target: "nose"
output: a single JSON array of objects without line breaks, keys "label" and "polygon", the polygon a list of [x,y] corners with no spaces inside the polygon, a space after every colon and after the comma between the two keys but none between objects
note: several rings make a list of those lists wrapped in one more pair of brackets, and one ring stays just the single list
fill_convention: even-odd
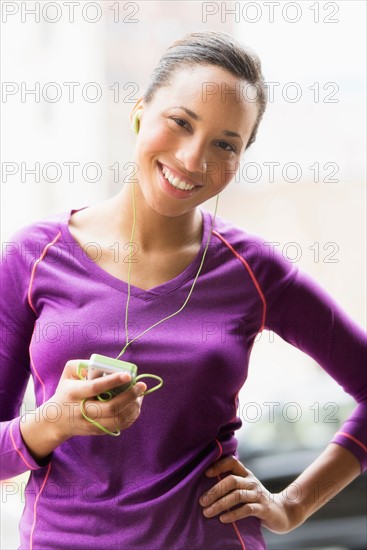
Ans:
[{"label": "nose", "polygon": [[186,171],[192,173],[205,174],[207,169],[207,163],[205,149],[204,145],[200,146],[194,140],[190,143],[187,141],[177,150],[175,156],[178,161],[184,166]]}]

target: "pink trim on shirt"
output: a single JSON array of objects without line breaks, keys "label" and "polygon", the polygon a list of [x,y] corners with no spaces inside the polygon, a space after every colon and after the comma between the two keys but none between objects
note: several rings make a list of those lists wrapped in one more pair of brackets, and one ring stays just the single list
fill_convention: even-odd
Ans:
[{"label": "pink trim on shirt", "polygon": [[32,369],[34,372],[41,386],[42,390],[42,404],[45,403],[46,399],[45,385],[36,368],[34,364],[31,349],[31,343],[29,346],[29,352],[30,362]]},{"label": "pink trim on shirt", "polygon": [[[239,532],[236,522],[231,522],[232,526],[236,534],[238,539],[240,542],[242,549],[242,550],[246,550],[246,547],[244,542]],[[218,440],[217,439],[215,440],[220,450],[220,452],[219,456],[216,460],[217,462],[221,456],[223,451],[222,446]],[[222,477],[219,475],[217,475],[218,482],[222,480]]]},{"label": "pink trim on shirt", "polygon": [[44,488],[50,473],[51,467],[51,463],[49,463],[45,478],[44,479],[40,489],[36,497],[34,504],[34,515],[33,522],[31,530],[30,539],[30,550],[33,550],[33,536],[36,523],[37,515],[37,507],[38,501],[42,492]]},{"label": "pink trim on shirt", "polygon": [[[61,231],[59,231],[55,238],[45,246],[40,256],[34,263],[31,274],[28,290],[28,301],[29,305],[36,315],[37,313],[33,304],[31,294],[36,271],[37,268],[40,263],[45,257],[50,247],[54,245],[57,242],[61,235]],[[33,550],[33,536],[36,523],[37,515],[37,505],[40,497],[47,481],[51,468],[51,462],[50,462],[43,482],[34,502],[34,514],[30,537],[30,550]],[[31,365],[34,372],[37,378],[41,385],[43,398],[42,401],[44,403],[46,398],[45,393],[45,385],[36,368],[33,361],[31,351],[31,343],[29,349],[29,353]],[[32,469],[36,469],[34,468],[28,466]]]},{"label": "pink trim on shirt", "polygon": [[26,465],[30,470],[35,470],[38,469],[30,465],[24,456],[22,452],[18,449],[13,436],[13,424],[15,420],[15,418],[10,424],[10,429],[9,431],[11,440],[15,450]]},{"label": "pink trim on shirt", "polygon": [[40,256],[34,263],[31,274],[28,291],[28,302],[35,314],[36,312],[32,302],[31,295],[34,277],[37,268],[39,263],[43,260],[47,253],[49,248],[55,244],[60,237],[61,235],[61,231],[59,231],[55,238],[45,246]]},{"label": "pink trim on shirt", "polygon": [[263,304],[262,320],[260,328],[258,332],[260,332],[264,329],[265,325],[266,313],[266,300],[264,295],[257,280],[250,267],[244,258],[229,244],[227,240],[223,237],[216,231],[212,229],[212,233],[222,240],[231,251],[243,264],[246,268],[259,294]]},{"label": "pink trim on shirt", "polygon": [[335,436],[338,435],[342,435],[350,439],[355,443],[361,447],[364,451],[365,452],[367,452],[367,447],[359,440],[350,434],[349,434],[345,432],[340,431],[336,432]]},{"label": "pink trim on shirt", "polygon": [[[42,252],[40,256],[34,263],[31,274],[28,290],[28,301],[29,305],[36,315],[36,311],[33,305],[31,296],[34,279],[37,267],[38,267],[39,263],[43,260],[47,253],[50,247],[54,245],[57,242],[61,235],[61,231],[59,231],[55,238],[44,247]],[[43,404],[45,401],[45,388],[43,380],[41,379],[33,362],[31,351],[31,343],[29,349],[30,360],[32,368],[37,378],[40,383],[42,388],[43,398]]]}]

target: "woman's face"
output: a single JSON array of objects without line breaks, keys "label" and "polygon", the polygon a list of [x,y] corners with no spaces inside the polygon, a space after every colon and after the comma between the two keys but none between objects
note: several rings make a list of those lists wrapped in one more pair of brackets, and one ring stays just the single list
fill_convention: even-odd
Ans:
[{"label": "woman's face", "polygon": [[[178,71],[173,75],[170,84],[157,90],[152,100],[148,105],[144,104],[140,120],[140,127],[136,144],[135,160],[138,166],[137,178],[144,197],[153,209],[163,215],[174,217],[189,211],[222,191],[234,177],[257,119],[258,108],[255,102],[246,100],[246,83],[225,70],[215,66],[196,65]],[[184,184],[196,187],[185,190],[176,187]]]}]

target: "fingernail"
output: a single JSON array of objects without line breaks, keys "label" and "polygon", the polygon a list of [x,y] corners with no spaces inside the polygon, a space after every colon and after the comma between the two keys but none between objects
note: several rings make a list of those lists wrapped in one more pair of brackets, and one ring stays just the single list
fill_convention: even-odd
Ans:
[{"label": "fingernail", "polygon": [[220,516],[219,518],[220,522],[225,523],[226,523],[225,516]]}]

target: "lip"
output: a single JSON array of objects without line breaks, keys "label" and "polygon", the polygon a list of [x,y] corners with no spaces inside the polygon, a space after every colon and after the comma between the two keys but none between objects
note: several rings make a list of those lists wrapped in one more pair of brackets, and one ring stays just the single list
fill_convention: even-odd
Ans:
[{"label": "lip", "polygon": [[167,166],[162,164],[157,161],[157,168],[160,185],[164,191],[166,193],[176,199],[187,199],[197,192],[200,186],[195,186],[192,190],[188,191],[183,190],[175,187],[169,183],[169,182],[165,177],[162,171],[162,166]]},{"label": "lip", "polygon": [[179,178],[179,179],[184,181],[187,183],[196,187],[202,187],[203,185],[204,184],[195,181],[188,177],[184,174],[178,171],[170,166],[157,161],[160,168],[161,169],[164,167],[168,169],[174,176]]}]

